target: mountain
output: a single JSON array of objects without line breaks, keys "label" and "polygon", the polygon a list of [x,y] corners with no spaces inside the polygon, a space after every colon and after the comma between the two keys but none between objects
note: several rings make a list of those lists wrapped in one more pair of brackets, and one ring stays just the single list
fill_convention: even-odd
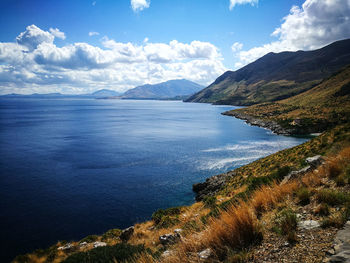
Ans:
[{"label": "mountain", "polygon": [[94,97],[107,97],[116,96],[120,96],[122,93],[117,92],[113,90],[106,89],[103,89],[96,91],[90,94],[87,94]]},{"label": "mountain", "polygon": [[228,71],[215,80],[211,85],[187,99],[186,102],[204,102],[218,104],[245,105],[250,105],[265,102],[270,102],[290,97],[312,88],[333,73],[350,63],[350,39],[335,42],[327,46],[317,50],[311,51],[305,51],[274,53],[270,53],[236,71]]},{"label": "mountain", "polygon": [[223,113],[223,114],[237,117],[243,119],[252,124],[265,127],[273,130],[278,133],[291,134],[303,134],[321,132],[340,124],[346,123],[350,123],[350,64],[340,71],[333,74],[324,80],[318,85],[304,92],[289,98],[275,102],[264,103]]},{"label": "mountain", "polygon": [[185,79],[179,79],[177,80],[171,80],[161,83],[152,85],[148,84],[136,87],[125,92],[122,98],[132,99],[164,99],[176,97],[181,96],[188,96],[193,94],[201,90],[203,86]]},{"label": "mountain", "polygon": [[19,94],[14,93],[5,95],[1,95],[1,97],[6,97],[15,98],[19,97],[24,98],[99,98],[108,97],[119,96],[123,93],[121,93],[111,90],[106,89],[102,89],[92,93],[84,94],[71,94],[51,93],[43,94],[35,93],[27,95]]}]

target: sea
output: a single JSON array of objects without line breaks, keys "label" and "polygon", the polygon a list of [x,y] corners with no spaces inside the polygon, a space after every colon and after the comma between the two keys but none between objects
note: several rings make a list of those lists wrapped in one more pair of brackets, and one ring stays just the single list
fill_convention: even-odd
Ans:
[{"label": "sea", "polygon": [[60,240],[78,240],[88,235],[99,234],[113,228],[124,228],[151,218],[152,214],[156,209],[193,204],[196,198],[192,190],[192,184],[203,181],[208,177],[231,170],[273,153],[306,142],[305,138],[288,137],[276,135],[265,129],[248,125],[244,121],[220,114],[235,107],[231,106],[216,106],[208,104],[186,103],[179,101],[80,99],[71,98],[49,99],[27,98],[0,98],[0,254],[1,262],[8,262],[18,255],[40,248],[46,248]]}]

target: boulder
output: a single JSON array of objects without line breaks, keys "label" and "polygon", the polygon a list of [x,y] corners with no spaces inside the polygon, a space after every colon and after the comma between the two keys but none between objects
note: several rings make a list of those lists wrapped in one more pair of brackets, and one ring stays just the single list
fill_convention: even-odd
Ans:
[{"label": "boulder", "polygon": [[205,182],[199,183],[194,184],[192,187],[193,190],[196,194],[196,201],[200,201],[204,199],[204,197],[213,195],[222,189],[222,188],[228,180],[230,178],[233,176],[232,173],[224,173],[207,178]]},{"label": "boulder", "polygon": [[310,157],[305,160],[307,164],[314,168],[315,168],[322,164],[323,160],[322,156],[320,155],[315,155],[317,156]]},{"label": "boulder", "polygon": [[299,228],[303,229],[308,230],[320,227],[320,223],[318,221],[312,220],[307,220],[303,221],[300,221],[298,224]]},{"label": "boulder", "polygon": [[127,242],[130,239],[134,232],[134,226],[132,226],[123,230],[122,231],[119,237],[123,242]]},{"label": "boulder", "polygon": [[74,246],[70,243],[67,243],[66,245],[59,247],[58,246],[58,250],[68,250],[72,248]]},{"label": "boulder", "polygon": [[107,246],[107,243],[98,241],[97,241],[93,243],[93,246],[94,248]]},{"label": "boulder", "polygon": [[176,234],[165,234],[160,236],[159,239],[160,243],[165,246],[173,244],[177,242],[180,238],[180,234],[174,233]]},{"label": "boulder", "polygon": [[209,248],[206,249],[198,253],[198,257],[202,260],[206,260],[210,258],[213,254],[212,250]]}]

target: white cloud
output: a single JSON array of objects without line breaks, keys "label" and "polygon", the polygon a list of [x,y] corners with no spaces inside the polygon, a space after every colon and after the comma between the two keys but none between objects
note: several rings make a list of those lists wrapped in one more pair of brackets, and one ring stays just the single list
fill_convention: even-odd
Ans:
[{"label": "white cloud", "polygon": [[31,50],[35,49],[38,45],[45,42],[48,43],[53,43],[54,39],[55,36],[49,32],[41,30],[41,29],[34,25],[31,25],[26,28],[26,31],[22,32],[16,39],[18,44],[25,46]]},{"label": "white cloud", "polygon": [[60,31],[59,29],[55,28],[56,29],[50,28],[49,30],[50,32],[53,36],[64,40],[66,38],[65,33]]},{"label": "white cloud", "polygon": [[150,2],[150,0],[131,0],[131,6],[133,10],[134,11],[136,12],[141,11],[146,8],[149,8]]},{"label": "white cloud", "polygon": [[88,35],[91,36],[95,36],[99,35],[99,32],[91,31],[93,32],[89,32]]},{"label": "white cloud", "polygon": [[0,43],[0,93],[28,93],[37,92],[41,93],[54,92],[63,92],[70,93],[77,92],[84,93],[101,88],[108,88],[122,91],[146,83],[156,83],[177,78],[185,78],[205,85],[210,83],[218,76],[227,70],[222,63],[222,56],[217,48],[209,42],[193,41],[189,43],[182,43],[175,40],[165,43],[152,43],[148,41],[141,44],[123,43],[104,37],[101,41],[102,48],[86,43],[76,43],[65,45],[61,47],[56,46],[54,42],[57,32],[64,34],[58,30],[44,31],[33,24],[17,37],[17,42]]},{"label": "white cloud", "polygon": [[231,46],[231,50],[234,52],[236,52],[242,49],[243,48],[243,44],[238,42],[236,42]]},{"label": "white cloud", "polygon": [[229,9],[231,10],[237,5],[247,4],[251,4],[253,6],[258,3],[258,0],[230,0],[230,2]]},{"label": "white cloud", "polygon": [[350,37],[350,0],[306,0],[301,7],[293,6],[287,16],[283,18],[283,23],[271,34],[279,40],[257,47],[244,51],[240,51],[239,56],[240,60],[237,65],[245,65],[270,52],[294,51],[299,50],[309,50],[316,49],[331,43],[337,40],[348,38]]},{"label": "white cloud", "polygon": [[146,36],[143,41],[145,43],[147,43],[149,40],[148,36],[147,38]]}]

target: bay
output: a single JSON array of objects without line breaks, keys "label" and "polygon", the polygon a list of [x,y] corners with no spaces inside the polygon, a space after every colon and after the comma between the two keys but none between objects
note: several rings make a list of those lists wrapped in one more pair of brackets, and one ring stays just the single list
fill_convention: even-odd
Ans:
[{"label": "bay", "polygon": [[300,144],[307,140],[302,138],[279,136],[261,128],[249,126],[240,120],[219,114],[235,107],[185,103],[178,101],[67,99],[9,99],[1,98],[0,103],[0,214],[1,236],[0,258],[9,261],[16,255],[54,244],[59,240],[78,240],[90,234],[100,234],[111,228],[124,228],[136,223],[149,219],[156,209],[190,204],[194,202],[193,184],[213,175],[228,171],[280,150]]}]

